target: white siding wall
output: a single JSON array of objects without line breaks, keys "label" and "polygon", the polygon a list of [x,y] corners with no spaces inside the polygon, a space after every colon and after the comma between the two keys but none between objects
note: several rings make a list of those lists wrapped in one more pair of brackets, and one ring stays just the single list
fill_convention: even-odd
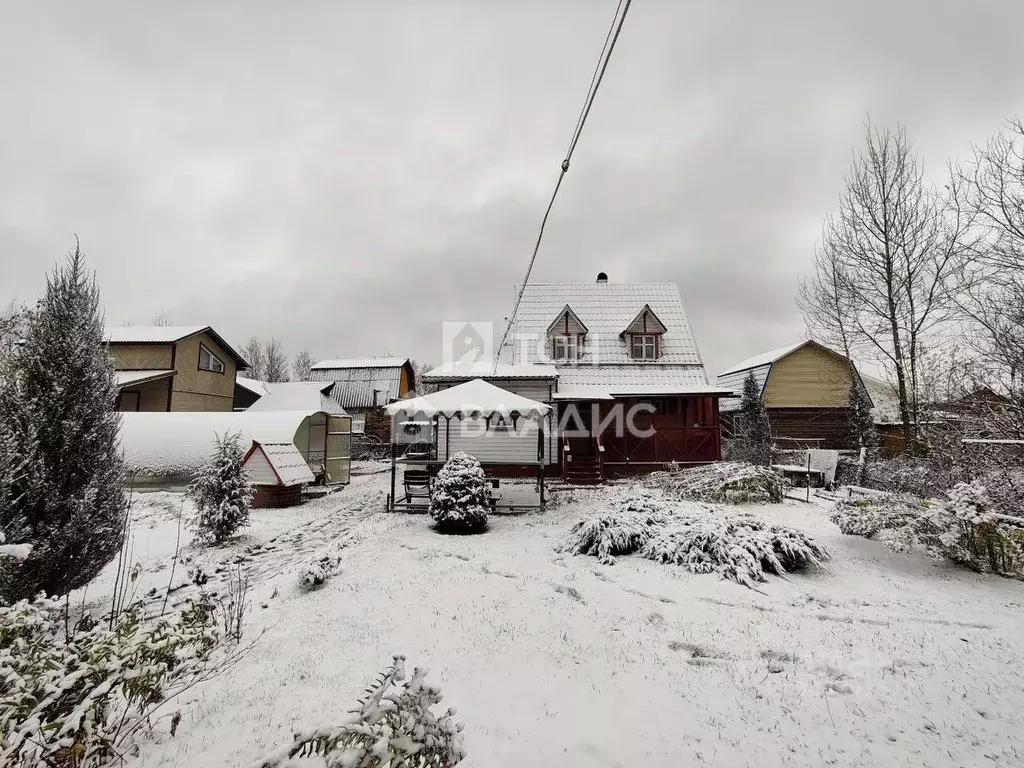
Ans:
[{"label": "white siding wall", "polygon": [[[463,451],[475,457],[482,462],[533,464],[537,462],[538,427],[535,421],[518,419],[518,429],[506,432],[496,431],[485,432],[485,419],[452,419],[450,423],[451,433],[450,444],[447,437],[448,425],[442,417],[439,425],[438,442],[438,458],[446,461],[446,446],[451,453]],[[546,463],[550,463],[550,456],[545,456]]]},{"label": "white siding wall", "polygon": [[[537,427],[535,419],[531,425],[532,431],[529,437],[520,438],[521,445],[512,446],[507,442],[500,442],[506,436],[499,436],[483,438],[473,438],[460,435],[457,420],[453,419],[451,451],[463,450],[472,455],[476,455],[470,448],[492,455],[495,451],[508,450],[515,458],[492,460],[537,462]],[[542,403],[551,404],[551,395],[554,390],[554,381],[531,379],[489,379],[489,382],[502,389]],[[557,463],[557,439],[553,411],[551,416],[544,420],[545,442],[544,460],[545,464]],[[442,416],[439,423],[438,444],[439,459],[444,457],[445,443],[445,422]],[[439,382],[438,389],[446,389],[463,382]],[[456,440],[468,441],[461,445],[468,446],[456,448]],[[480,446],[482,440],[494,446],[492,447]],[[528,456],[524,460],[519,456]]]},{"label": "white siding wall", "polygon": [[277,477],[266,458],[262,450],[258,449],[250,455],[244,466],[249,476],[250,482],[259,485],[278,485]]}]

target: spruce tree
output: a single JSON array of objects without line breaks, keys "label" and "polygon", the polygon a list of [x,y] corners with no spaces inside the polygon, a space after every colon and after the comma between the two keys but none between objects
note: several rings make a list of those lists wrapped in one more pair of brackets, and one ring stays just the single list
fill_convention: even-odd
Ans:
[{"label": "spruce tree", "polygon": [[739,449],[736,453],[738,458],[742,458],[754,464],[767,465],[771,463],[771,436],[769,419],[761,395],[760,387],[751,370],[744,381],[743,391],[740,407],[737,414]]},{"label": "spruce tree", "polygon": [[431,486],[429,513],[436,523],[439,531],[447,533],[469,533],[481,530],[488,524],[489,500],[485,473],[480,463],[475,457],[463,452],[456,452],[450,456],[435,478]]},{"label": "spruce tree", "polygon": [[849,398],[849,409],[847,421],[847,429],[850,442],[859,448],[864,448],[874,446],[876,437],[872,408],[872,404],[868,395],[860,381],[859,377],[854,370],[853,382],[850,389]]},{"label": "spruce tree", "polygon": [[215,437],[214,450],[206,465],[197,471],[189,490],[189,494],[198,511],[194,526],[199,537],[214,544],[220,545],[248,523],[253,491],[242,464],[243,453],[239,433]]},{"label": "spruce tree", "polygon": [[84,256],[78,248],[48,279],[45,294],[26,320],[22,341],[7,361],[0,378],[0,429],[6,452],[20,460],[0,476],[0,528],[9,540],[32,544],[31,556],[22,564],[5,597],[15,599],[34,596],[40,591],[52,596],[64,594],[91,581],[118,552],[123,542],[126,499],[123,484],[123,465],[118,445],[119,415],[113,410],[117,392],[112,363],[104,342],[105,333],[99,293],[94,277],[86,272]]}]

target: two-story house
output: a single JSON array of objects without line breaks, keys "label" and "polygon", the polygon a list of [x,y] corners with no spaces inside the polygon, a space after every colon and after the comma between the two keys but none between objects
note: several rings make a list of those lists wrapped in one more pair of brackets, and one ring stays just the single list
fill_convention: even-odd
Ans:
[{"label": "two-story house", "polygon": [[113,360],[119,392],[116,407],[118,411],[232,411],[237,371],[246,369],[249,365],[220,335],[207,326],[169,326],[135,327],[108,327],[106,334],[107,344]]},{"label": "two-story house", "polygon": [[468,371],[457,365],[443,366],[425,375],[424,380],[444,388],[470,377],[482,377],[503,388],[554,405],[552,429],[546,430],[549,441],[547,463],[558,466],[565,479],[591,483],[613,474],[653,470],[672,463],[691,464],[721,460],[718,398],[732,392],[710,384],[677,286],[669,283],[611,283],[603,272],[593,284],[528,284],[498,367],[475,366]]}]

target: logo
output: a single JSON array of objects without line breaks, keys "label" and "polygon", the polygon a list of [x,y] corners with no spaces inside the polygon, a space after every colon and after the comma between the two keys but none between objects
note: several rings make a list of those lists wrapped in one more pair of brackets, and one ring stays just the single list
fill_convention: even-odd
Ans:
[{"label": "logo", "polygon": [[487,322],[452,321],[442,323],[442,363],[453,368],[470,368],[474,365],[492,363],[494,358],[494,346],[493,323]]}]

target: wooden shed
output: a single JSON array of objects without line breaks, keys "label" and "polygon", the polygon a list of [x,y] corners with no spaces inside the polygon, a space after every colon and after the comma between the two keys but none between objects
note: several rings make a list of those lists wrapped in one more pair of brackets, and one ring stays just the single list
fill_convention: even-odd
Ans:
[{"label": "wooden shed", "polygon": [[300,503],[303,486],[315,482],[315,477],[302,453],[290,442],[269,442],[253,441],[252,445],[243,458],[243,466],[256,490],[252,504],[258,508],[280,508],[294,506]]}]

